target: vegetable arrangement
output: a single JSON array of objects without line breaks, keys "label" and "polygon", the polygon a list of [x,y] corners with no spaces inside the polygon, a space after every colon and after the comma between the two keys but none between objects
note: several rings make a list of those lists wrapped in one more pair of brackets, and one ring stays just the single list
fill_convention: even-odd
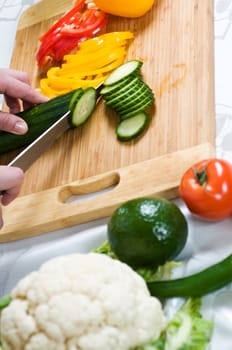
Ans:
[{"label": "vegetable arrangement", "polygon": [[107,106],[113,109],[120,117],[120,121],[116,129],[117,138],[122,141],[128,141],[140,135],[147,127],[150,121],[150,116],[144,111],[149,107],[153,105],[155,99],[153,92],[149,86],[144,82],[140,73],[140,69],[143,63],[137,60],[130,60],[115,69],[105,80],[100,93],[103,97]]},{"label": "vegetable arrangement", "polygon": [[[174,280],[160,277],[160,267],[171,266],[169,261],[176,258],[185,246],[188,234],[188,226],[185,217],[174,204],[160,198],[140,198],[125,203],[115,211],[109,221],[107,229],[108,241],[93,254],[67,256],[51,260],[38,271],[29,275],[19,283],[10,295],[0,300],[0,332],[4,350],[25,348],[25,343],[30,349],[45,348],[54,349],[65,344],[73,348],[89,349],[94,343],[94,349],[141,350],[205,350],[212,334],[212,322],[203,319],[200,313],[200,299],[196,299],[214,291],[232,281],[232,255],[212,266],[193,275]],[[29,131],[24,137],[0,132],[0,150],[5,152],[26,145],[45,130],[70,108],[71,112],[70,127],[77,127],[85,123],[95,110],[99,94],[105,102],[106,106],[113,109],[121,119],[116,129],[117,138],[122,141],[130,140],[141,134],[149,124],[150,118],[146,111],[154,102],[154,94],[148,85],[144,82],[140,73],[142,62],[138,60],[132,60],[123,64],[128,43],[134,37],[132,32],[117,32],[109,33],[87,40],[103,28],[107,20],[107,14],[95,8],[84,9],[85,1],[78,1],[77,5],[41,37],[42,44],[37,56],[38,64],[41,67],[51,61],[65,61],[58,67],[54,67],[48,70],[47,77],[41,80],[41,91],[52,99],[46,103],[19,114],[29,124]],[[213,159],[202,161],[196,164],[184,174],[180,187],[180,195],[192,213],[208,220],[221,220],[231,215],[232,207],[232,166],[223,160]],[[123,4],[96,0],[96,4],[104,11],[121,16],[136,17],[142,15],[152,6],[154,1],[136,2],[127,9],[127,2]],[[166,323],[161,304],[157,298],[171,298],[183,297],[188,299],[171,321]],[[76,47],[78,42],[78,52],[66,55]],[[64,323],[66,319],[70,319],[71,328]],[[16,326],[12,334],[11,323]],[[74,327],[75,323],[80,324],[79,328]],[[101,89],[95,89],[102,83]],[[144,333],[139,332],[142,327]],[[18,319],[19,312],[22,317]]]},{"label": "vegetable arrangement", "polygon": [[69,91],[77,88],[96,87],[103,83],[107,76],[114,70],[123,63],[127,52],[129,41],[134,38],[134,33],[127,31],[122,32],[114,32],[103,34],[95,38],[80,42],[78,52],[64,56],[61,66],[50,68],[47,72],[46,78],[42,78],[40,81],[40,89],[43,94],[49,97],[54,97],[68,92]]},{"label": "vegetable arrangement", "polygon": [[36,56],[38,67],[41,68],[48,64],[52,65],[53,64],[59,62],[63,59],[64,55],[69,53],[73,50],[77,48],[78,44],[82,41],[92,37],[98,33],[107,23],[107,15],[102,11],[94,7],[90,7],[87,5],[85,0],[79,0],[75,6],[71,10],[66,13],[56,22],[39,38],[41,43]]},{"label": "vegetable arrangement", "polygon": [[[52,259],[43,265],[38,272],[33,272],[20,281],[11,294],[0,300],[1,315],[0,320],[0,332],[4,350],[21,349],[22,345],[17,345],[19,341],[29,342],[31,350],[40,347],[52,348],[62,344],[68,333],[69,342],[73,342],[84,349],[88,349],[90,342],[94,342],[94,349],[109,348],[113,350],[182,350],[205,350],[212,336],[213,322],[203,318],[200,312],[201,304],[201,297],[224,286],[232,280],[232,255],[212,266],[198,273],[178,279],[170,279],[170,273],[175,264],[170,260],[176,257],[184,247],[187,239],[187,223],[181,211],[171,202],[159,197],[147,197],[130,200],[117,208],[109,220],[107,234],[109,240],[89,254],[76,254]],[[94,319],[96,330],[93,335],[90,331],[82,333],[80,327],[69,329],[64,328],[62,339],[51,336],[49,320],[54,324],[59,320],[68,318],[76,322],[83,307],[86,316],[86,309],[94,311],[78,323],[87,322],[91,326]],[[158,298],[164,299],[173,297],[181,297],[187,299],[171,320],[166,320]],[[97,318],[94,310],[95,300],[98,296],[104,305],[101,310],[109,306],[107,324],[103,324],[98,310]],[[29,324],[26,318],[21,317],[19,324],[16,319],[20,309],[21,316],[25,312],[30,321],[31,337],[29,330],[26,337],[16,337],[13,344],[12,334],[21,334]],[[117,333],[104,336],[104,327],[110,327],[111,319],[115,326],[115,317],[123,322],[117,320]],[[34,320],[44,307],[49,316],[43,328],[43,318],[38,322]],[[143,338],[139,337],[138,329],[143,322]],[[18,325],[13,333],[8,323]],[[56,319],[52,320],[54,306],[56,310]],[[87,297],[85,303],[79,296]],[[69,281],[67,285],[58,281]],[[47,302],[48,292],[52,294]],[[39,297],[30,299],[30,295]],[[130,331],[126,325],[130,324]],[[58,292],[57,285],[61,288]],[[84,329],[89,329],[85,324]]]},{"label": "vegetable arrangement", "polygon": [[213,221],[224,219],[232,215],[232,166],[228,161],[221,159],[214,158],[212,159],[204,159],[195,164],[184,173],[181,180],[179,191],[181,197],[191,212],[202,218]]}]

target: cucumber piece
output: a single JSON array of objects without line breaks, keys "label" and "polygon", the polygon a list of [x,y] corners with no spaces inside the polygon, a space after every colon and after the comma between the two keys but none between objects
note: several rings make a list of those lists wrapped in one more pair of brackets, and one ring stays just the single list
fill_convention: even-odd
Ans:
[{"label": "cucumber piece", "polygon": [[115,98],[120,96],[118,95],[122,95],[122,97],[124,93],[128,92],[129,89],[134,88],[134,86],[138,86],[137,87],[141,86],[142,82],[140,77],[136,76],[130,76],[130,79],[128,79],[128,83],[124,86],[120,87],[119,86],[117,90],[112,92],[113,93],[108,93],[104,95],[104,99],[107,101],[113,100]]},{"label": "cucumber piece", "polygon": [[117,68],[108,76],[104,82],[104,85],[107,86],[112,85],[116,83],[134,73],[138,71],[142,66],[143,62],[138,60],[132,60],[128,61]]},{"label": "cucumber piece", "polygon": [[28,130],[26,134],[22,135],[18,135],[9,133],[4,131],[0,131],[0,155],[17,149],[25,146],[32,142],[40,135],[46,130],[69,110],[70,102],[72,98],[80,89],[77,89],[60,96],[53,98],[48,101],[41,104],[36,105],[31,108],[18,113],[17,115],[24,119],[28,126]]},{"label": "cucumber piece", "polygon": [[112,106],[110,107],[115,108],[117,105],[122,106],[126,101],[131,100],[136,96],[138,95],[140,90],[144,89],[144,85],[141,81],[140,84],[138,83],[134,85],[122,93],[122,94],[120,93],[115,97],[112,99],[106,100],[106,105],[108,106]]},{"label": "cucumber piece", "polygon": [[69,105],[69,109],[72,111],[74,108],[77,102],[82,95],[84,91],[82,88],[79,88],[73,95],[70,101]]},{"label": "cucumber piece", "polygon": [[127,108],[124,109],[119,112],[120,111],[116,111],[122,115],[127,114],[129,112],[134,112],[132,111],[136,110],[141,107],[143,111],[145,109],[144,106],[145,104],[147,109],[147,102],[150,101],[151,105],[154,101],[154,100],[153,96],[149,95],[145,95],[145,96],[143,99],[142,97],[136,102],[132,105]]},{"label": "cucumber piece", "polygon": [[112,94],[120,89],[126,85],[131,81],[132,77],[130,76],[129,76],[125,78],[119,81],[120,82],[113,84],[115,85],[105,86],[103,87],[100,92],[101,95],[104,95],[104,99],[105,97],[106,96]]},{"label": "cucumber piece", "polygon": [[133,139],[141,134],[147,127],[150,121],[150,117],[147,113],[143,112],[139,112],[141,113],[136,114],[130,118],[124,120],[119,123],[116,129],[116,134],[118,139],[122,141],[128,141]]},{"label": "cucumber piece", "polygon": [[143,100],[148,97],[154,99],[154,96],[152,91],[145,85],[139,92],[138,90],[138,95],[133,98],[123,101],[123,104],[121,103],[117,105],[115,105],[115,109],[118,114],[123,113],[125,110],[130,108],[136,105],[138,102]]},{"label": "cucumber piece", "polygon": [[129,109],[124,111],[125,112],[120,113],[120,118],[123,120],[131,117],[140,112],[144,111],[154,103],[154,98],[149,98],[149,97],[147,98],[139,104],[136,105]]},{"label": "cucumber piece", "polygon": [[76,104],[73,110],[72,117],[71,115],[70,123],[72,127],[77,127],[85,123],[87,120],[92,114],[95,109],[96,105],[97,97],[97,92],[95,88],[91,87],[84,89],[84,92],[79,99]]}]

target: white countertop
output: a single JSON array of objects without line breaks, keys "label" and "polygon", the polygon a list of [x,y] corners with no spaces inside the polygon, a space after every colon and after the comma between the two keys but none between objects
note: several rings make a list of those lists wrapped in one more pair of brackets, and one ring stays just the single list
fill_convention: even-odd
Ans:
[{"label": "white countertop", "polygon": [[[84,236],[76,237],[75,233],[85,230],[88,232],[96,245],[102,240],[102,226],[107,220],[99,220],[99,221],[81,225],[77,227],[67,229],[54,232],[52,235],[42,235],[38,237],[6,244],[0,244],[0,296],[9,291],[13,283],[24,274],[37,266],[43,261],[54,255],[78,250],[86,252],[89,248],[89,242],[85,240]],[[232,162],[232,91],[231,87],[232,77],[232,70],[231,66],[232,58],[232,0],[215,0],[215,10],[214,14],[215,30],[215,90],[216,122],[216,153],[218,157],[226,159]],[[23,11],[30,6],[38,2],[34,0],[0,0],[0,32],[5,34],[1,35],[0,48],[0,67],[8,67],[10,62],[14,41],[18,18]],[[213,236],[217,246],[217,231],[223,234],[224,243],[228,239],[227,253],[231,253],[230,245],[232,245],[231,220],[211,226],[204,223],[200,224],[199,229]],[[213,349],[231,350],[231,346],[226,343],[222,346],[214,346]],[[99,231],[96,236],[88,230],[97,227]],[[209,249],[208,254],[212,257],[215,253],[214,246],[210,253]],[[226,330],[232,335],[232,326]],[[203,241],[200,248],[206,249]],[[227,236],[231,236],[230,242]],[[232,304],[231,306],[231,318],[232,316]],[[177,199],[177,204],[181,204]],[[219,251],[221,249],[219,241]]]}]

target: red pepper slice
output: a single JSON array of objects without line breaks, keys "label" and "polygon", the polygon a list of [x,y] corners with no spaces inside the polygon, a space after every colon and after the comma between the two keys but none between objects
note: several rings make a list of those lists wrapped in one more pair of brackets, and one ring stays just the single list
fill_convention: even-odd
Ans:
[{"label": "red pepper slice", "polygon": [[80,11],[84,8],[85,4],[85,0],[80,0],[77,4],[77,5],[73,7],[70,11],[66,12],[63,16],[50,27],[48,31],[43,34],[39,39],[42,41],[46,40],[49,35],[55,31],[59,31],[60,28],[65,24],[72,23],[72,16],[74,21],[75,17],[81,14],[79,11]]},{"label": "red pepper slice", "polygon": [[42,42],[36,56],[38,66],[41,67],[46,64],[48,60],[61,61],[64,55],[70,53],[73,49],[77,48],[79,42],[91,38],[105,26],[107,22],[107,15],[102,11],[94,8],[90,9],[86,8],[85,0],[80,0],[76,6],[75,6],[63,16],[44,34],[40,38],[41,42]]},{"label": "red pepper slice", "polygon": [[89,36],[95,34],[105,25],[107,20],[105,15],[99,11],[96,16],[96,11],[95,9],[79,27],[65,26],[60,30],[61,34],[69,36],[76,36],[80,37],[81,36]]}]

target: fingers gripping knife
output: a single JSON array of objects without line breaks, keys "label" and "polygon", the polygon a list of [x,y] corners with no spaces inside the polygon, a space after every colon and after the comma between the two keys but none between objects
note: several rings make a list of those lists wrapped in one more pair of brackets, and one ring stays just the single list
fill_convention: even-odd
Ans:
[{"label": "fingers gripping knife", "polygon": [[[58,138],[70,127],[68,119],[71,112],[67,111],[60,119],[53,124],[43,133],[36,139],[30,144],[10,162],[7,166],[13,166],[21,168],[25,172],[40,156],[43,153],[52,145],[54,141]],[[1,196],[7,189],[0,191]]]}]

